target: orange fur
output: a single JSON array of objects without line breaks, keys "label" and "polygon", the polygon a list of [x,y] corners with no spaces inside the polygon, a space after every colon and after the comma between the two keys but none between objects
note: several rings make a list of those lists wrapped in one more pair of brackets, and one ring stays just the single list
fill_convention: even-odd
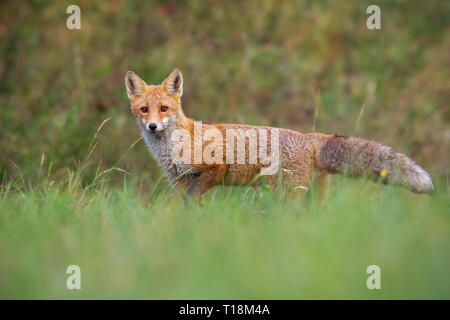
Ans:
[{"label": "orange fur", "polygon": [[[350,168],[349,172],[356,176],[368,172],[369,176],[378,177],[383,170],[388,170],[388,179],[393,182],[398,182],[418,192],[431,192],[433,188],[431,180],[426,172],[407,157],[394,151],[390,148],[375,142],[355,138],[317,133],[304,134],[287,129],[231,124],[203,124],[202,135],[214,129],[221,133],[222,141],[213,139],[205,141],[194,133],[194,120],[185,116],[180,102],[183,92],[183,79],[180,71],[175,68],[160,85],[148,85],[133,72],[128,72],[125,81],[132,110],[142,127],[142,134],[150,150],[173,183],[182,185],[189,194],[202,194],[217,184],[236,185],[260,184],[264,178],[260,175],[261,169],[268,166],[260,162],[250,163],[251,154],[249,140],[241,135],[245,142],[245,162],[241,164],[236,163],[236,153],[234,163],[226,164],[226,148],[229,142],[226,134],[228,129],[241,130],[255,130],[260,142],[260,134],[258,130],[265,130],[270,133],[278,129],[281,167],[277,173],[265,176],[268,185],[274,187],[280,179],[287,191],[307,190],[316,175],[319,181],[328,183],[328,174],[344,172],[345,167]],[[195,139],[200,139],[202,154],[208,150],[212,150],[212,155],[222,159],[221,163],[207,163],[203,161],[196,164],[192,151],[189,165],[177,165],[170,158],[171,145],[168,133],[176,129],[183,129],[187,131],[191,142],[190,149],[194,150]],[[153,133],[148,127],[152,123],[158,126]],[[267,148],[271,148],[272,138],[269,138]],[[218,154],[219,146],[223,151],[222,157]],[[162,111],[163,106],[168,108]]]}]

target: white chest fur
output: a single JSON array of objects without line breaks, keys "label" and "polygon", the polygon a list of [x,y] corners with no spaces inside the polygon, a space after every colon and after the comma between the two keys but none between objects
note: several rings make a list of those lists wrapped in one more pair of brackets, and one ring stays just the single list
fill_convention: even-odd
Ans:
[{"label": "white chest fur", "polygon": [[173,151],[175,143],[171,138],[173,131],[170,127],[161,132],[155,133],[150,132],[142,128],[141,134],[150,152],[161,167],[171,183],[175,184],[183,179],[188,179],[197,173],[196,169],[187,164],[181,163],[178,161],[174,161]]}]

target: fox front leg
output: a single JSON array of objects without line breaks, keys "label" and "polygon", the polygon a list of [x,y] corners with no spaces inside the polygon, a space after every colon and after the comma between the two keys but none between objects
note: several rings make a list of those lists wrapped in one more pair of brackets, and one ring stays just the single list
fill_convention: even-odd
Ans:
[{"label": "fox front leg", "polygon": [[214,166],[202,171],[193,181],[187,189],[185,194],[188,198],[193,196],[201,201],[201,195],[222,181],[222,179],[226,172],[226,165],[217,165],[219,166]]}]

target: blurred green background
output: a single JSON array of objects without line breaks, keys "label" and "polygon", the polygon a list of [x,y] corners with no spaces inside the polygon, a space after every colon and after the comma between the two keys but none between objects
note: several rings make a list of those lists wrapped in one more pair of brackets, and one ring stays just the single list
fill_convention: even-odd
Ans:
[{"label": "blurred green background", "polygon": [[[82,172],[86,181],[92,180],[100,162],[100,171],[115,166],[127,171],[145,186],[156,181],[160,173],[141,140],[127,153],[128,148],[139,136],[139,131],[131,112],[123,83],[126,70],[133,70],[149,83],[158,83],[175,67],[181,68],[184,76],[183,106],[187,115],[205,122],[230,122],[280,126],[310,133],[313,129],[314,115],[316,109],[315,131],[359,136],[383,142],[412,157],[436,178],[446,178],[449,165],[450,119],[450,2],[438,0],[422,1],[270,1],[124,1],[109,1],[76,1],[81,9],[81,30],[68,30],[66,9],[73,1],[11,1],[0,4],[0,170],[5,180],[17,179],[24,170],[30,179],[38,178],[41,161],[51,165],[51,177],[57,180],[66,175],[67,168],[74,169],[85,155],[96,130],[103,120],[109,118],[98,137],[99,144],[89,160],[90,167]],[[374,2],[381,7],[382,30],[368,30],[366,8]]]}]

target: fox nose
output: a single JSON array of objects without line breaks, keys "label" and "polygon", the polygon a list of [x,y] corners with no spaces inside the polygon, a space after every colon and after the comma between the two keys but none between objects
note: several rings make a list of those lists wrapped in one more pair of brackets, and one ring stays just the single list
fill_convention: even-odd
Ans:
[{"label": "fox nose", "polygon": [[149,124],[149,129],[152,131],[156,130],[157,126],[157,124],[156,123],[153,123]]}]

